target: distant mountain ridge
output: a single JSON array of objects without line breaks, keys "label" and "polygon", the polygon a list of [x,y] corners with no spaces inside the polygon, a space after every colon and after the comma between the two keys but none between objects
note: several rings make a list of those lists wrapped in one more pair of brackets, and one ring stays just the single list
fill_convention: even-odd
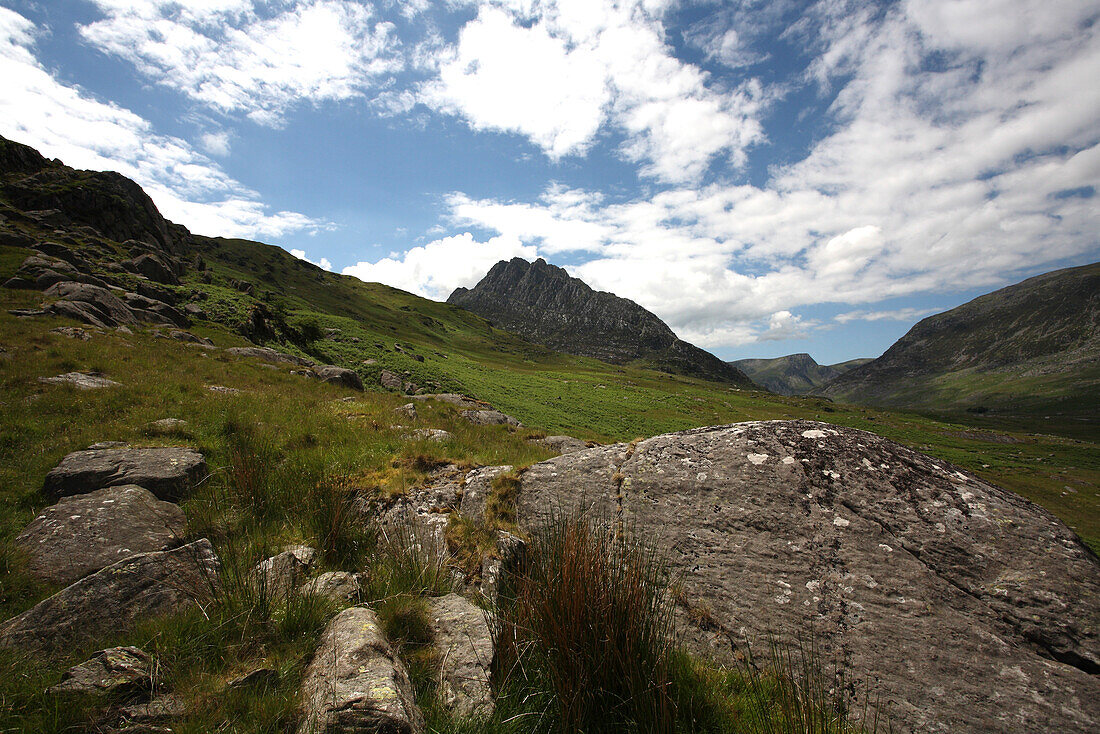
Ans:
[{"label": "distant mountain ridge", "polygon": [[618,364],[639,360],[647,361],[666,371],[727,382],[747,388],[756,387],[743,372],[701,349],[678,338],[667,325],[655,315],[634,302],[607,292],[595,291],[582,281],[540,258],[533,263],[519,258],[498,262],[473,289],[457,288],[446,301],[481,316],[500,328],[559,351]]},{"label": "distant mountain ridge", "polygon": [[802,395],[850,370],[871,361],[871,358],[860,358],[833,365],[820,365],[807,353],[798,353],[770,359],[747,359],[737,360],[729,363],[742,371],[756,383],[776,393],[786,395]]},{"label": "distant mountain ridge", "polygon": [[980,297],[958,307],[922,320],[877,359],[842,375],[812,393],[852,402],[921,410],[988,412],[1009,414],[1048,413],[1094,421],[1100,412],[1100,262],[1043,274]]}]

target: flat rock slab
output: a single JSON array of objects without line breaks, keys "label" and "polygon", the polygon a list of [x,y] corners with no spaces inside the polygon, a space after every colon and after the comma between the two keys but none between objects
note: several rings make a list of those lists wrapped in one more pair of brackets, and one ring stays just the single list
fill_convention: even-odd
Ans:
[{"label": "flat rock slab", "polygon": [[731,643],[775,633],[787,640],[813,629],[821,659],[836,660],[870,683],[897,731],[994,732],[1100,732],[1100,563],[1075,534],[1043,509],[942,461],[918,453],[870,433],[807,421],[770,421],[704,428],[566,455],[532,466],[522,476],[518,515],[523,526],[545,521],[551,512],[576,508],[622,520],[666,552],[685,589],[684,606],[709,609],[710,629],[686,627],[689,642],[720,659],[732,659]]},{"label": "flat rock slab", "polygon": [[320,365],[311,368],[314,374],[323,382],[334,384],[363,392],[364,388],[361,378],[355,371],[337,366],[333,365]]},{"label": "flat rock slab", "polygon": [[471,423],[478,425],[488,426],[493,425],[505,425],[515,427],[521,427],[522,423],[513,417],[496,410],[461,410],[461,416]]},{"label": "flat rock slab", "polygon": [[111,380],[99,374],[89,373],[72,372],[52,377],[39,377],[38,381],[45,384],[64,385],[70,385],[79,389],[85,390],[100,389],[118,386],[122,383]]},{"label": "flat rock slab", "polygon": [[182,499],[189,495],[194,485],[207,475],[207,467],[203,455],[189,448],[124,448],[78,451],[66,455],[61,463],[47,474],[44,486],[44,494],[51,499],[90,492],[106,487],[134,484],[143,487],[161,499],[171,501]]},{"label": "flat rock slab", "polygon": [[545,447],[561,454],[565,454],[583,450],[599,445],[580,439],[565,435],[556,435],[534,440],[534,443]]},{"label": "flat rock slab", "polygon": [[491,716],[494,707],[489,678],[489,671],[494,652],[493,642],[486,618],[485,611],[460,595],[451,594],[428,600],[430,622],[435,646],[442,661],[440,694],[443,704],[460,716]]},{"label": "flat rock slab", "polygon": [[267,362],[277,364],[281,363],[307,367],[312,367],[315,363],[311,360],[264,347],[233,347],[225,350],[227,354],[238,357],[247,358],[258,358]]},{"label": "flat rock slab", "polygon": [[74,583],[0,626],[0,646],[38,652],[62,652],[87,641],[107,635],[121,634],[143,619],[178,613],[210,602],[219,587],[219,562],[209,541],[201,539],[173,550],[141,554],[109,566]]},{"label": "flat rock slab", "polygon": [[303,714],[298,734],[324,734],[340,732],[385,732],[395,734],[416,734],[424,730],[423,717],[414,700],[412,687],[405,668],[388,643],[375,612],[363,607],[350,607],[334,617],[322,635],[319,645],[304,675],[302,686]]},{"label": "flat rock slab", "polygon": [[478,523],[484,522],[485,508],[488,497],[491,492],[493,480],[501,474],[510,472],[515,468],[511,465],[481,467],[470,471],[465,477],[463,483],[460,509],[463,514]]},{"label": "flat rock slab", "polygon": [[117,695],[125,695],[148,690],[152,684],[152,658],[139,648],[128,646],[111,648],[99,651],[87,661],[71,668],[64,673],[59,683],[47,689],[47,693],[55,695],[88,694],[106,693]]},{"label": "flat rock slab", "polygon": [[460,394],[448,393],[434,393],[411,396],[415,400],[434,400],[456,406],[460,408],[475,410],[491,410],[492,406],[489,403],[465,396]]},{"label": "flat rock slab", "polygon": [[51,584],[67,585],[85,576],[133,555],[172,548],[181,543],[186,531],[186,519],[182,510],[175,504],[158,500],[150,491],[135,485],[124,485],[63,498],[56,504],[43,510],[15,539],[15,543],[27,556],[27,571],[36,578]]}]

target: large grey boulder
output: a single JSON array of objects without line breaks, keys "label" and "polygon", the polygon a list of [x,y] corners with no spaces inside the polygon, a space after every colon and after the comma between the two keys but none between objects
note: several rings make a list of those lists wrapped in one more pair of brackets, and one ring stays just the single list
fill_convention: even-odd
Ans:
[{"label": "large grey boulder", "polygon": [[298,734],[324,734],[340,732],[383,732],[395,734],[415,734],[424,731],[423,717],[415,702],[412,687],[405,668],[385,638],[375,612],[363,607],[350,607],[334,617],[322,635],[319,645],[304,675],[302,686],[302,720]]},{"label": "large grey boulder", "polygon": [[68,385],[83,390],[92,390],[118,386],[122,384],[109,379],[100,374],[75,372],[72,372],[50,377],[39,377],[38,381],[43,384],[62,385]]},{"label": "large grey boulder", "polygon": [[556,435],[534,440],[534,443],[554,451],[560,454],[565,454],[583,450],[596,445],[587,441],[566,435]]},{"label": "large grey boulder", "polygon": [[132,292],[123,293],[126,304],[132,311],[138,320],[156,324],[167,323],[183,328],[191,327],[191,321],[185,314],[174,307],[162,301]]},{"label": "large grey boulder", "polygon": [[775,633],[787,640],[813,629],[821,659],[841,661],[852,674],[865,677],[898,731],[1003,732],[1091,732],[1100,730],[1100,563],[1075,534],[1043,509],[955,467],[869,433],[808,421],[771,421],[699,429],[565,455],[530,467],[521,477],[519,523],[529,526],[571,507],[621,520],[665,551],[683,586],[684,617],[706,618],[705,628],[686,627],[689,642],[721,660],[733,660],[733,644]]},{"label": "large grey boulder", "polygon": [[324,598],[336,604],[344,603],[358,598],[361,591],[360,578],[358,574],[342,571],[332,571],[322,573],[308,581],[299,588],[299,593],[305,596],[315,596]]},{"label": "large grey boulder", "polygon": [[460,509],[462,513],[475,522],[484,522],[486,504],[492,489],[493,480],[499,475],[510,472],[515,468],[511,465],[499,465],[476,468],[467,473],[463,481]]},{"label": "large grey boulder", "polygon": [[114,327],[126,324],[135,324],[137,320],[132,311],[125,303],[105,288],[73,281],[55,283],[45,291],[44,296],[59,299],[46,308],[52,312],[84,321],[100,327]]},{"label": "large grey boulder", "polygon": [[493,425],[505,425],[515,427],[521,427],[522,423],[513,417],[496,410],[486,409],[480,410],[461,410],[461,416],[471,423],[478,425],[488,426]]},{"label": "large grey boulder", "polygon": [[489,678],[489,671],[494,652],[493,641],[484,611],[462,596],[454,593],[428,600],[430,626],[433,634],[433,642],[442,662],[440,695],[442,703],[460,717],[491,715],[494,707]]},{"label": "large grey boulder", "polygon": [[257,358],[269,363],[277,364],[281,363],[307,367],[312,367],[315,363],[308,359],[285,353],[264,347],[233,347],[225,350],[225,353],[242,358]]},{"label": "large grey boulder", "polygon": [[152,657],[139,648],[128,646],[110,648],[97,652],[87,661],[71,668],[64,673],[59,683],[47,689],[47,693],[55,695],[98,694],[126,695],[145,691],[152,687]]},{"label": "large grey boulder", "polygon": [[461,408],[474,410],[489,409],[493,409],[489,403],[472,398],[463,395],[451,393],[433,393],[411,396],[415,400],[434,400],[452,405]]},{"label": "large grey boulder", "polygon": [[219,590],[219,562],[207,538],[174,549],[137,555],[104,568],[74,583],[19,615],[0,625],[0,647],[52,653],[61,652],[99,637],[124,633],[142,619],[179,613],[211,602]]},{"label": "large grey boulder", "polygon": [[206,477],[207,467],[203,455],[189,448],[123,448],[76,451],[65,456],[59,465],[47,474],[44,485],[44,494],[51,499],[90,492],[106,487],[134,484],[145,488],[161,499],[172,501],[186,497],[197,482]]},{"label": "large grey boulder", "polygon": [[314,565],[317,553],[314,548],[306,546],[291,546],[280,553],[257,563],[250,576],[251,583],[261,591],[275,598],[284,598],[294,589],[301,585]]},{"label": "large grey boulder", "polygon": [[380,385],[387,389],[402,392],[404,391],[404,383],[401,377],[391,371],[383,369],[379,374]]},{"label": "large grey boulder", "polygon": [[64,497],[56,504],[43,510],[15,539],[15,545],[23,551],[27,559],[27,571],[34,577],[47,583],[66,585],[100,569],[136,554],[168,549],[182,543],[186,530],[186,517],[177,505],[159,500],[146,489],[133,485],[123,485],[76,496]]},{"label": "large grey boulder", "polygon": [[321,365],[312,367],[312,371],[324,382],[338,385],[363,392],[364,388],[361,378],[355,371],[337,366],[333,365]]}]

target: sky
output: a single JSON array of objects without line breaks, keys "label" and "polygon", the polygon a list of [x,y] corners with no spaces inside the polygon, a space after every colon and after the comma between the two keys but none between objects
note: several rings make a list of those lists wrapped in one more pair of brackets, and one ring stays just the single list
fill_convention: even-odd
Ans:
[{"label": "sky", "polygon": [[1041,272],[1100,260],[1100,0],[200,0],[0,0],[0,133],[75,167],[118,171],[142,184],[166,217],[202,235],[246,237],[274,244],[326,268],[443,301],[456,286],[472,287],[498,259],[543,257],[596,288],[632,299],[662,317],[681,337],[728,359],[808,352],[823,364],[879,354],[922,318]]}]

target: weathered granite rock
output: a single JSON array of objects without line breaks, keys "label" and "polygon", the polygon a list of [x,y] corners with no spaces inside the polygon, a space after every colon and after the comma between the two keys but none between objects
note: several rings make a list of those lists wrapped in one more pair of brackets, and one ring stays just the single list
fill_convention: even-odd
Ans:
[{"label": "weathered granite rock", "polygon": [[324,382],[338,385],[352,389],[363,391],[364,387],[360,376],[352,370],[333,365],[321,365],[312,367],[312,371]]},{"label": "weathered granite rock", "polygon": [[120,385],[121,383],[108,379],[100,374],[90,373],[71,372],[52,377],[39,377],[38,381],[45,384],[68,385],[84,390],[101,389]]},{"label": "weathered granite rock", "polygon": [[172,501],[186,497],[196,483],[207,476],[207,466],[203,456],[190,448],[123,448],[79,451],[66,455],[61,463],[47,474],[44,486],[44,494],[51,499],[90,492],[106,487],[133,484],[143,487],[161,499]]},{"label": "weathered granite rock", "polygon": [[410,431],[409,436],[414,439],[441,442],[448,440],[452,437],[451,433],[442,429],[423,428]]},{"label": "weathered granite rock", "polygon": [[121,708],[119,712],[124,722],[130,725],[120,731],[132,731],[132,725],[146,726],[162,724],[170,724],[187,715],[188,711],[186,703],[182,698],[173,694],[163,694],[148,702],[135,704]]},{"label": "weathered granite rock", "polygon": [[324,597],[336,603],[340,603],[358,599],[361,587],[357,574],[341,571],[324,572],[311,579],[301,586],[299,590],[303,595],[308,595]]},{"label": "weathered granite rock", "polygon": [[408,403],[393,410],[395,413],[411,420],[417,420],[418,414],[415,405],[412,403]]},{"label": "weathered granite rock", "polygon": [[182,419],[172,418],[165,418],[148,423],[144,428],[145,433],[152,436],[161,436],[182,435],[187,433],[187,429],[188,423]]},{"label": "weathered granite rock", "polygon": [[47,310],[57,314],[74,318],[102,327],[113,327],[125,324],[135,324],[137,320],[132,311],[125,303],[105,288],[73,281],[67,281],[54,284],[45,291],[44,296],[60,299],[48,306]]},{"label": "weathered granite rock", "polygon": [[471,398],[463,395],[451,393],[437,393],[433,394],[425,394],[412,396],[414,400],[434,400],[450,404],[465,409],[475,410],[492,409],[492,407],[489,403]]},{"label": "weathered granite rock", "polygon": [[323,734],[341,732],[385,732],[395,734],[415,734],[424,730],[423,717],[416,704],[406,670],[387,642],[376,614],[364,607],[351,607],[338,614],[329,624],[305,673],[302,686],[303,714],[298,734]]},{"label": "weathered granite rock", "polygon": [[512,471],[514,467],[510,465],[500,465],[498,466],[481,467],[471,471],[465,476],[462,489],[461,506],[461,512],[472,520],[479,523],[484,521],[485,505],[492,487],[492,481],[500,474]]},{"label": "weathered granite rock", "polygon": [[52,333],[58,333],[72,339],[83,341],[89,341],[92,339],[92,335],[87,331],[78,327],[58,327],[50,330]]},{"label": "weathered granite rock", "polygon": [[480,591],[484,597],[495,603],[499,592],[503,574],[515,572],[524,562],[527,547],[525,541],[516,535],[499,529],[496,533],[495,550],[493,554],[485,557],[482,562]]},{"label": "weathered granite rock", "polygon": [[47,689],[47,693],[55,695],[94,694],[128,695],[148,690],[152,684],[152,657],[137,647],[128,646],[110,648],[97,652],[87,661],[71,668],[64,673],[59,683]]},{"label": "weathered granite rock", "polygon": [[442,660],[440,697],[443,703],[457,715],[462,717],[491,715],[494,707],[489,678],[489,670],[494,652],[493,642],[484,611],[459,594],[450,594],[428,600],[429,614],[434,644]]},{"label": "weathered granite rock", "polygon": [[213,342],[206,338],[198,336],[190,332],[181,330],[170,330],[168,336],[173,339],[203,346],[212,347],[214,346]]},{"label": "weathered granite rock", "polygon": [[522,426],[522,423],[513,417],[496,410],[462,410],[461,414],[463,418],[476,425],[481,425],[485,426],[494,425],[506,425],[516,427]]},{"label": "weathered granite rock", "polygon": [[557,435],[535,440],[534,443],[558,452],[560,454],[565,454],[583,450],[591,447],[597,445],[580,439],[565,435]]},{"label": "weathered granite rock", "polygon": [[189,318],[173,306],[159,300],[131,292],[123,293],[124,300],[139,321],[151,323],[167,323],[183,328],[189,328],[191,323]]},{"label": "weathered granite rock", "polygon": [[310,367],[315,364],[311,360],[293,355],[284,353],[265,347],[233,347],[225,350],[227,354],[238,357],[249,358],[258,358],[270,363],[280,363],[293,364],[299,366]]},{"label": "weathered granite rock", "polygon": [[121,263],[127,269],[140,274],[156,282],[168,285],[178,285],[180,281],[172,269],[156,256],[150,253],[145,253],[131,260]]},{"label": "weathered granite rock", "polygon": [[1057,518],[1019,497],[947,464],[869,433],[806,421],[772,421],[699,429],[565,455],[530,467],[522,476],[518,515],[522,525],[542,522],[551,511],[578,508],[622,520],[667,552],[685,590],[683,604],[708,608],[716,629],[688,629],[688,641],[722,660],[732,657],[731,643],[773,632],[786,639],[813,628],[821,659],[836,660],[871,682],[896,730],[968,732],[1084,732],[1100,730],[1100,561]]},{"label": "weathered granite rock", "polygon": [[284,597],[300,585],[308,575],[316,560],[316,549],[306,546],[292,546],[278,554],[258,563],[252,573],[252,583],[270,595],[277,598]]},{"label": "weathered granite rock", "polygon": [[100,569],[137,554],[169,549],[182,543],[186,530],[186,518],[178,505],[158,500],[149,490],[133,485],[124,485],[60,499],[58,503],[43,510],[14,540],[27,557],[27,571],[34,577],[47,583],[66,585]]},{"label": "weathered granite rock", "polygon": [[201,539],[175,549],[137,555],[102,569],[74,583],[19,615],[0,625],[0,647],[46,652],[60,652],[101,636],[126,632],[141,619],[178,613],[211,602],[219,587],[219,562],[208,539]]},{"label": "weathered granite rock", "polygon": [[402,392],[404,389],[404,383],[400,376],[388,370],[381,370],[379,377],[380,384],[387,389]]}]

